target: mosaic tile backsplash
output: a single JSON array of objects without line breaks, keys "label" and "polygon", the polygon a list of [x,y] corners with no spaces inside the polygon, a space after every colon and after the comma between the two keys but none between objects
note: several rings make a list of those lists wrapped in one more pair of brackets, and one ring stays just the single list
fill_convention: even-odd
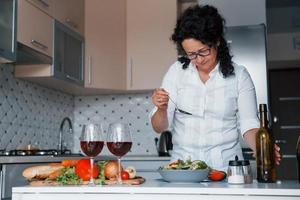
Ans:
[{"label": "mosaic tile backsplash", "polygon": [[[80,151],[79,139],[83,124],[89,123],[89,122],[102,124],[105,134],[107,134],[108,124],[114,122],[121,122],[129,124],[132,135],[133,145],[128,155],[157,155],[154,139],[158,136],[153,130],[149,121],[149,113],[153,107],[151,100],[152,91],[147,93],[139,94],[108,95],[88,96],[81,96],[75,97],[74,121],[75,132],[74,151]],[[110,154],[106,146],[101,153],[101,155],[110,155]]]},{"label": "mosaic tile backsplash", "polygon": [[[149,119],[149,113],[153,107],[151,100],[152,92],[137,94],[104,95],[90,96],[74,96],[40,86],[21,79],[17,79],[13,77],[13,65],[3,63],[0,67],[0,149],[10,150],[27,147],[28,143],[44,149],[52,149],[57,147],[58,143],[59,129],[62,119],[67,116],[73,121],[74,134],[67,134],[68,127],[66,122],[64,129],[64,137],[65,145],[75,153],[80,151],[79,139],[83,124],[90,122],[102,124],[106,133],[109,123],[118,121],[128,123],[132,133],[133,145],[131,151],[127,154],[136,155],[157,155],[154,138],[158,136],[152,129]],[[111,155],[105,146],[101,155]]]},{"label": "mosaic tile backsplash", "polygon": [[[4,149],[8,150],[25,148],[29,144],[35,145],[37,148],[50,149],[56,148],[58,144],[59,126],[63,118],[67,116],[73,119],[74,101],[74,97],[54,90],[45,88],[35,84],[19,79],[13,78],[13,65],[7,64],[2,64],[0,67],[0,149]],[[64,137],[65,145],[69,148],[73,148],[73,135],[69,134],[65,134]],[[65,125],[64,130],[65,131],[69,128]]]}]

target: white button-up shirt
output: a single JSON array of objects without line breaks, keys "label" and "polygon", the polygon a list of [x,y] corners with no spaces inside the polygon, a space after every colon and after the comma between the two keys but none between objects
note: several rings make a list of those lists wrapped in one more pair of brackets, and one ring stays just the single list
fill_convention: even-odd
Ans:
[{"label": "white button-up shirt", "polygon": [[[238,137],[239,133],[243,134],[248,130],[259,127],[259,121],[257,115],[257,107],[255,89],[251,78],[245,67],[234,64],[234,75],[224,78],[222,74],[219,70],[219,63],[209,74],[209,78],[204,84],[200,79],[198,72],[194,64],[190,63],[188,68],[184,70],[180,62],[176,62],[170,67],[163,80],[162,87],[168,92],[171,99],[176,103],[178,108],[194,115],[189,115],[178,112],[175,108],[175,104],[169,100],[167,112],[168,116],[169,128],[172,132],[173,142],[172,160],[182,159],[184,160],[191,156],[192,160],[203,160],[210,166],[216,169],[226,170],[228,165],[228,160],[234,160],[235,154],[241,159],[243,158],[241,148]],[[155,107],[152,114],[158,109]]]}]

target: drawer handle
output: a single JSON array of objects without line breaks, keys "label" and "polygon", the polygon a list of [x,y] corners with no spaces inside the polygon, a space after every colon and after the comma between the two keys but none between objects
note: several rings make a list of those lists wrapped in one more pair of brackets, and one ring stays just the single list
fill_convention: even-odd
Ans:
[{"label": "drawer handle", "polygon": [[285,140],[275,140],[275,144],[286,144],[288,142]]},{"label": "drawer handle", "polygon": [[43,0],[38,0],[40,3],[41,4],[45,7],[50,7],[50,5],[46,2]]},{"label": "drawer handle", "polygon": [[65,21],[68,25],[76,29],[78,28],[76,27],[78,27],[76,23],[71,20],[70,18],[66,18]]},{"label": "drawer handle", "polygon": [[31,44],[38,48],[42,49],[43,50],[49,49],[47,48],[49,47],[33,39],[31,40]]},{"label": "drawer handle", "polygon": [[77,79],[67,74],[66,77],[71,80],[74,81],[79,81]]}]

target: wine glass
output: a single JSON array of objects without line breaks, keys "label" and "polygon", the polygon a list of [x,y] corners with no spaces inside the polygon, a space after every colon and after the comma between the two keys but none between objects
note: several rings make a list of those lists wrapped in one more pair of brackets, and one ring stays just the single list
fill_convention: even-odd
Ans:
[{"label": "wine glass", "polygon": [[90,158],[90,180],[89,185],[95,185],[93,175],[94,161],[94,157],[95,157],[102,151],[104,144],[104,139],[102,126],[98,124],[94,124],[90,123],[91,124],[83,125],[82,131],[80,139],[80,143],[81,149],[84,154]]},{"label": "wine glass", "polygon": [[109,150],[113,155],[117,156],[118,162],[118,177],[117,182],[118,184],[122,184],[121,171],[121,157],[123,156],[131,149],[132,143],[130,130],[128,125],[123,123],[111,123],[108,128],[107,138],[106,142]]}]

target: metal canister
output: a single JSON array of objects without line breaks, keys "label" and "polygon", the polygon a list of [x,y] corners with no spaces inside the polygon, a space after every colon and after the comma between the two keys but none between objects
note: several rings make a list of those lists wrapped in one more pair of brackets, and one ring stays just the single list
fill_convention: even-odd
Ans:
[{"label": "metal canister", "polygon": [[253,177],[251,168],[249,160],[243,160],[241,161],[242,167],[244,178],[245,185],[246,184],[251,184],[253,181]]}]

